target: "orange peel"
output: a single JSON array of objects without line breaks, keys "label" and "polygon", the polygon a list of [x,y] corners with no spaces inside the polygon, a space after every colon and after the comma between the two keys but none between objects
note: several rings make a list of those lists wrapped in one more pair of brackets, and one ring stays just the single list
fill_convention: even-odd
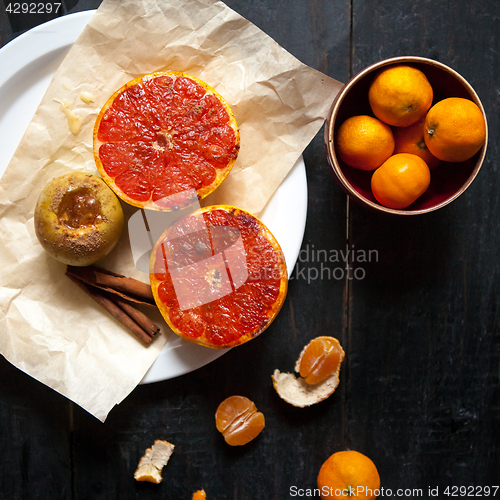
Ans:
[{"label": "orange peel", "polygon": [[160,440],[156,440],[151,448],[146,449],[144,456],[140,460],[137,468],[134,474],[134,478],[138,481],[145,482],[151,482],[157,484],[161,483],[162,479],[162,470],[169,460],[174,450],[174,445],[168,441]]},{"label": "orange peel", "polygon": [[[297,376],[293,373],[283,373],[276,369],[272,375],[273,385],[276,391],[281,398],[288,403],[296,407],[304,408],[323,401],[333,394],[338,386],[340,381],[339,377],[341,364],[345,356],[345,354],[339,343],[340,351],[340,359],[337,368],[328,376],[321,381],[315,384],[309,384],[304,377]],[[302,358],[310,343],[303,348],[295,366],[295,371],[300,374],[300,367]],[[338,342],[334,337],[316,337],[333,339]]]}]

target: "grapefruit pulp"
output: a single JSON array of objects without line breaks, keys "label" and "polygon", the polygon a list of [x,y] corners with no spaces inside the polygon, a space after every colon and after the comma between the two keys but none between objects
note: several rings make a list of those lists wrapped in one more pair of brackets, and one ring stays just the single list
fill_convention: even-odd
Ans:
[{"label": "grapefruit pulp", "polygon": [[125,84],[108,99],[96,119],[93,136],[95,161],[101,176],[122,200],[134,206],[161,211],[173,211],[187,207],[205,197],[217,188],[230,171],[237,157],[240,145],[239,131],[233,114],[225,99],[207,84],[195,77],[180,72],[166,71],[147,74]]},{"label": "grapefruit pulp", "polygon": [[260,220],[242,209],[223,205],[202,208],[177,221],[163,233],[152,250],[150,265],[150,280],[155,301],[163,317],[174,332],[186,340],[212,348],[229,348],[251,340],[264,331],[272,322],[281,308],[287,292],[288,280],[284,255],[276,239]]}]

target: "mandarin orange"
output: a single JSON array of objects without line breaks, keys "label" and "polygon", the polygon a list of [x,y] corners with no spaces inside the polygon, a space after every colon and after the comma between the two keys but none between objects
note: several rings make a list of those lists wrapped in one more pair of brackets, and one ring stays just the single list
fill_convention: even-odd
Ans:
[{"label": "mandarin orange", "polygon": [[382,165],[374,173],[371,180],[371,186],[373,194],[379,203],[389,208],[398,209],[406,208],[419,198],[427,189],[430,183],[430,171],[425,161],[416,155],[405,153],[400,153],[392,156]]},{"label": "mandarin orange", "polygon": [[195,492],[194,491],[192,498],[192,500],[206,500],[206,492],[203,490],[199,490]]},{"label": "mandarin orange", "polygon": [[460,162],[465,161],[475,155],[486,141],[486,121],[479,107],[472,101],[468,99],[452,97],[440,101],[433,106],[427,114],[425,122],[425,142],[432,154],[443,161],[452,162]]},{"label": "mandarin orange", "polygon": [[403,153],[407,153],[414,154],[422,158],[427,164],[430,169],[432,169],[439,165],[442,162],[430,152],[425,142],[425,116],[414,124],[407,127],[395,127],[393,131],[395,142],[394,154]]},{"label": "mandarin orange", "polygon": [[367,115],[357,115],[349,118],[342,123],[336,135],[336,149],[341,159],[350,166],[363,170],[369,171],[374,170],[380,166],[386,159],[390,157],[394,150],[394,138],[391,129],[386,124],[375,118]]},{"label": "mandarin orange", "polygon": [[328,458],[324,463],[321,468],[318,476],[317,483],[323,500],[330,499],[341,499],[347,497],[354,496],[361,500],[368,500],[376,498],[379,492],[380,486],[380,478],[376,467],[372,460],[357,451],[349,450],[335,453]]},{"label": "mandarin orange", "polygon": [[414,123],[424,116],[431,106],[433,99],[433,89],[426,76],[420,69],[404,64],[395,64],[381,69],[376,75],[370,86],[368,95],[371,108],[376,117],[382,121],[392,126],[405,127]]}]

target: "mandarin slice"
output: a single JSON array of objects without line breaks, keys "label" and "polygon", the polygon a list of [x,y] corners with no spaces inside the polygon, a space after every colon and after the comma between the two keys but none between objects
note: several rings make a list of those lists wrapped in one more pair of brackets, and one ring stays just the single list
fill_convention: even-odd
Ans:
[{"label": "mandarin slice", "polygon": [[258,436],[265,426],[265,419],[263,414],[257,411],[255,404],[247,398],[242,396],[231,396],[222,402],[219,406],[216,412],[216,425],[217,429],[224,437],[226,442],[232,446],[238,446],[246,444]]},{"label": "mandarin slice", "polygon": [[199,490],[195,492],[194,491],[192,498],[192,500],[206,500],[206,492],[203,490]]},{"label": "mandarin slice", "polygon": [[332,337],[323,336],[313,339],[305,348],[300,357],[299,372],[308,384],[316,384],[322,381],[336,371],[340,365],[343,355],[343,351],[338,340]]},{"label": "mandarin slice", "polygon": [[[280,397],[288,403],[294,406],[303,408],[320,402],[326,399],[334,393],[339,383],[340,368],[345,354],[337,339],[325,336],[321,336],[314,339],[303,349],[295,365],[295,371],[302,375],[297,377],[292,373],[283,373],[276,369],[272,376],[274,388]],[[308,375],[312,378],[307,381]]]},{"label": "mandarin slice", "polygon": [[153,248],[150,264],[150,279],[153,295],[159,310],[171,329],[178,335],[188,341],[213,348],[227,348],[236,346],[255,338],[270,325],[283,305],[287,293],[288,278],[284,256],[278,242],[261,221],[248,212],[234,207],[218,205],[200,209],[177,221],[163,233]]},{"label": "mandarin slice", "polygon": [[191,205],[209,194],[220,184],[230,171],[238,155],[240,144],[239,130],[232,112],[226,101],[210,86],[196,77],[179,72],[165,71],[144,75],[129,82],[116,91],[103,106],[96,120],[93,136],[95,162],[101,176],[122,200],[134,206],[160,211],[175,211]]}]

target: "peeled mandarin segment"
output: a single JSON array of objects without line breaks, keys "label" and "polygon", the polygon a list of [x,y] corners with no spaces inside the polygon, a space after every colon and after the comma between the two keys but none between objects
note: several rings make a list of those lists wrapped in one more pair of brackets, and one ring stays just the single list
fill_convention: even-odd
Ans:
[{"label": "peeled mandarin segment", "polygon": [[[337,339],[333,337],[323,336],[315,338],[303,349],[296,363],[295,371],[300,373],[299,378],[292,373],[282,373],[276,369],[272,376],[274,388],[280,397],[288,403],[294,406],[303,408],[323,401],[334,393],[339,383],[340,368],[345,354]],[[308,380],[314,383],[308,383],[305,377],[314,372],[316,373]],[[325,356],[325,347],[329,355]]]},{"label": "peeled mandarin segment", "polygon": [[216,413],[216,425],[217,429],[224,437],[227,443],[232,446],[237,446],[246,444],[258,436],[265,426],[265,420],[263,414],[257,411],[255,404],[247,398],[242,396],[231,396],[222,402],[219,406]]},{"label": "peeled mandarin segment", "polygon": [[231,396],[222,402],[219,406],[216,413],[216,424],[218,431],[224,434],[235,421],[242,416],[254,413],[257,411],[255,404],[247,398],[242,396]]},{"label": "peeled mandarin segment", "polygon": [[486,121],[479,107],[472,100],[461,98],[447,98],[435,104],[427,114],[425,122],[425,142],[432,154],[443,161],[452,162],[459,162],[466,161],[477,153],[485,142],[486,136]]},{"label": "peeled mandarin segment", "polygon": [[166,71],[148,74],[130,81],[111,96],[101,110],[96,120],[93,137],[95,161],[101,176],[120,198],[134,206],[161,211],[175,211],[193,204],[217,188],[230,171],[238,155],[240,142],[239,132],[233,113],[224,98],[204,82],[193,76],[173,71]]},{"label": "peeled mandarin segment", "polygon": [[263,413],[257,412],[247,416],[247,419],[241,425],[225,435],[225,441],[232,446],[237,446],[244,445],[251,441],[258,436],[265,426],[265,419]]},{"label": "peeled mandarin segment", "polygon": [[337,370],[341,362],[342,349],[337,339],[333,338],[327,338],[323,337],[312,340],[305,350],[301,357],[299,372],[308,384],[317,384],[325,379]]},{"label": "peeled mandarin segment", "polygon": [[432,105],[433,95],[433,89],[424,73],[417,68],[405,65],[390,65],[377,73],[369,89],[368,95],[371,108],[376,117],[389,125],[403,127],[411,125],[423,117]]}]

